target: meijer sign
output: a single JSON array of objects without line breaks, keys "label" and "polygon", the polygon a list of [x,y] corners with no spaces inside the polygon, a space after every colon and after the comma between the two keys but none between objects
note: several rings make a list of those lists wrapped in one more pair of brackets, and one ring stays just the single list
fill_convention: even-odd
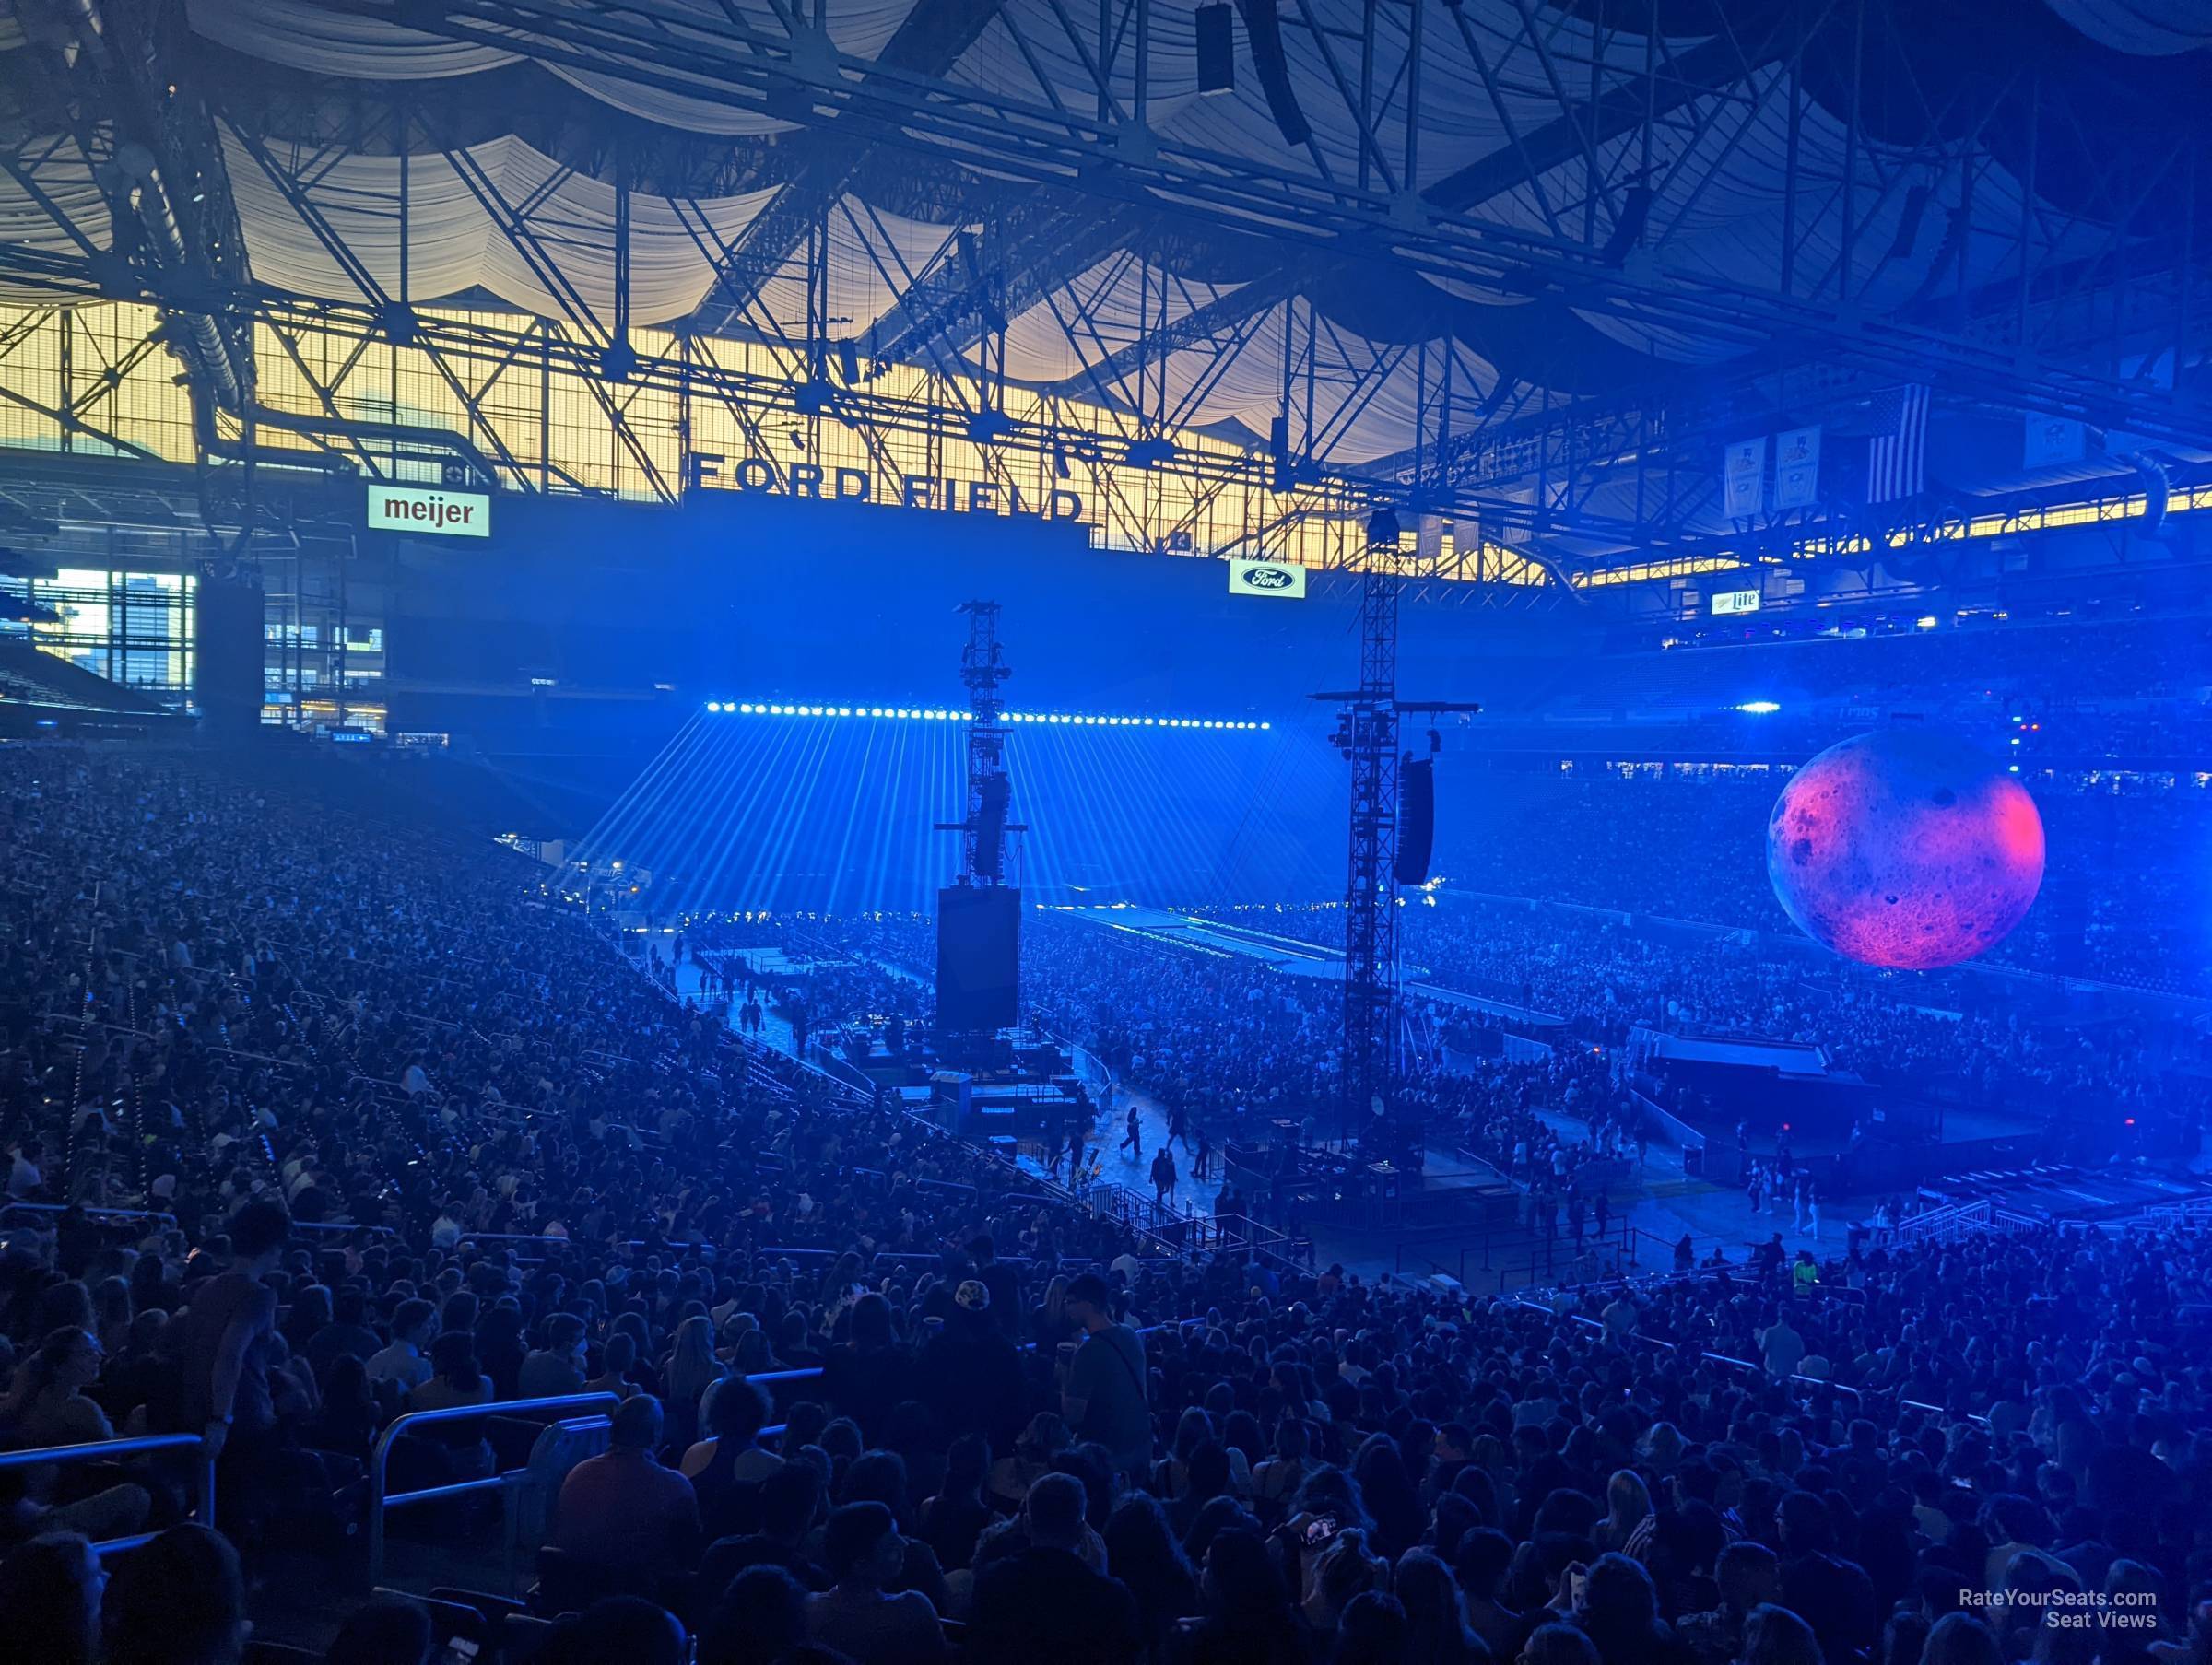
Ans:
[{"label": "meijer sign", "polygon": [[368,524],[369,528],[450,536],[488,537],[490,532],[490,498],[487,495],[371,482],[368,488]]}]

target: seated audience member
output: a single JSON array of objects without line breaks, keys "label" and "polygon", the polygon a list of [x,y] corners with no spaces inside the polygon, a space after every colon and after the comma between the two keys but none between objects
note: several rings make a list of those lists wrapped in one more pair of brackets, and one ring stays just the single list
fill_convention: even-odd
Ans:
[{"label": "seated audience member", "polygon": [[1118,1665],[1142,1655],[1147,1642],[1135,1599],[1118,1579],[1091,1571],[1076,1554],[1086,1527],[1084,1487],[1073,1475],[1046,1474],[1030,1488],[1021,1511],[1029,1547],[997,1560],[978,1573],[968,1617],[968,1648],[971,1658],[986,1665],[1011,1665],[1053,1655],[1086,1665]]},{"label": "seated audience member", "polygon": [[376,1594],[348,1615],[324,1657],[324,1665],[426,1665],[433,1639],[429,1614],[420,1602],[395,1593]]},{"label": "seated audience member", "polygon": [[823,1556],[833,1588],[807,1598],[807,1624],[811,1640],[851,1659],[854,1665],[901,1665],[944,1659],[947,1652],[936,1613],[926,1598],[914,1591],[887,1594],[887,1586],[900,1576],[906,1556],[891,1511],[880,1503],[864,1502],[842,1506],[831,1514],[824,1534]]},{"label": "seated audience member", "polygon": [[37,1537],[0,1558],[0,1636],[17,1658],[47,1665],[95,1665],[100,1655],[101,1604],[109,1576],[88,1540],[76,1532],[55,1531]]},{"label": "seated audience member", "polygon": [[357,1287],[338,1288],[332,1296],[333,1320],[320,1329],[306,1343],[302,1353],[317,1378],[327,1390],[332,1367],[340,1357],[350,1355],[364,1365],[380,1351],[382,1344],[378,1333],[364,1322],[367,1310],[367,1293]]},{"label": "seated audience member", "polygon": [[696,1581],[702,1608],[708,1608],[733,1581],[751,1567],[768,1565],[780,1569],[806,1592],[827,1589],[831,1582],[827,1573],[806,1556],[803,1548],[820,1514],[822,1486],[817,1472],[806,1463],[785,1464],[759,1484],[759,1530],[716,1540],[700,1559]]},{"label": "seated audience member", "polygon": [[237,1554],[227,1539],[213,1530],[194,1523],[173,1526],[119,1561],[105,1592],[103,1610],[104,1651],[101,1665],[239,1665],[251,1627],[245,1612],[243,1582]]},{"label": "seated audience member", "polygon": [[645,1395],[625,1401],[614,1412],[610,1450],[576,1464],[562,1484],[554,1513],[552,1542],[563,1551],[603,1566],[664,1572],[688,1564],[697,1546],[699,1525],[696,1499],[689,1481],[660,1464],[655,1455],[664,1425],[658,1401]]},{"label": "seated audience member", "polygon": [[807,1643],[806,1589],[779,1566],[756,1565],[738,1574],[714,1605],[700,1635],[697,1665],[782,1665]]},{"label": "seated audience member", "polygon": [[407,1400],[408,1410],[418,1411],[465,1407],[490,1403],[493,1389],[476,1358],[474,1336],[465,1331],[440,1334],[432,1343],[430,1354],[431,1376],[410,1390]]},{"label": "seated audience member", "polygon": [[586,1328],[580,1316],[557,1312],[546,1322],[547,1345],[527,1354],[518,1374],[518,1392],[524,1398],[547,1398],[581,1392],[585,1383]]},{"label": "seated audience member", "polygon": [[394,1313],[391,1325],[392,1341],[365,1360],[371,1386],[394,1385],[404,1395],[429,1379],[434,1367],[427,1353],[435,1326],[436,1310],[430,1302],[417,1297],[402,1301]]},{"label": "seated audience member", "polygon": [[602,1598],[581,1612],[564,1616],[532,1658],[534,1665],[685,1665],[689,1639],[684,1627],[669,1611],[640,1597],[619,1595]]},{"label": "seated audience member", "polygon": [[1748,1540],[1730,1543],[1719,1556],[1715,1573],[1720,1599],[1718,1608],[1682,1615],[1676,1622],[1676,1629],[1703,1665],[1729,1665],[1742,1650],[1746,1623],[1753,1609],[1781,1601],[1781,1566],[1772,1550]]}]

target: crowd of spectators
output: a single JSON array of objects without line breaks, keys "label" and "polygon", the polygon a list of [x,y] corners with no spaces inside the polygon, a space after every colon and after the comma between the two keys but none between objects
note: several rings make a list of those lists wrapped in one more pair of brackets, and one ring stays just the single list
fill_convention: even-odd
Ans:
[{"label": "crowd of spectators", "polygon": [[[607,1448],[570,1469],[552,1507],[535,1603],[552,1625],[515,1638],[538,1661],[1091,1661],[1112,1665],[1346,1665],[1514,1659],[1529,1665],[1948,1665],[2011,1660],[2212,1663],[2212,1241],[2040,1231],[1494,1303],[1239,1254],[1161,1259],[994,1162],[688,1012],[547,891],[528,862],[411,829],[333,781],[64,747],[0,748],[10,928],[0,953],[10,1200],[0,1261],[0,1433],[28,1448],[153,1429],[195,1434],[218,1462],[218,1529],[179,1519],[189,1488],[156,1458],[82,1483],[70,1467],[1,1471],[0,1637],[22,1657],[70,1665],[231,1665],[244,1657],[263,1575],[319,1548],[314,1577],[341,1588],[371,1441],[396,1413],[591,1389],[618,1397]],[[1139,1078],[1213,1114],[1310,1102],[1329,985],[1070,924],[1032,933],[1036,998]],[[390,1596],[352,1607],[324,1657],[353,1665],[426,1665],[433,1629],[418,1605]],[[1481,1127],[1505,1141],[1532,1095],[1595,1095],[1602,1077],[1559,1061],[1482,1073]],[[463,1422],[399,1442],[394,1465],[429,1484],[489,1472],[485,1429]],[[144,1547],[99,1555],[86,1543],[143,1530]],[[841,976],[868,983],[857,936]]]}]

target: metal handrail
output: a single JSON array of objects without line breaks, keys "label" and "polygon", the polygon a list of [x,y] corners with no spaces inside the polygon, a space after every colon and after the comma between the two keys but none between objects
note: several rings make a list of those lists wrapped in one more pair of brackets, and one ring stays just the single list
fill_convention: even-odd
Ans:
[{"label": "metal handrail", "polygon": [[[0,1452],[0,1470],[68,1465],[167,1450],[192,1448],[200,1453],[201,1460],[194,1465],[198,1485],[197,1517],[204,1525],[214,1526],[216,1492],[215,1461],[201,1436],[182,1433],[135,1436],[71,1445]],[[139,1546],[156,1535],[145,1533],[95,1543],[95,1552],[112,1553]]]},{"label": "metal handrail", "polygon": [[382,1581],[385,1542],[385,1511],[391,1507],[489,1490],[504,1490],[514,1484],[526,1471],[511,1471],[493,1476],[394,1495],[385,1492],[389,1455],[394,1444],[403,1433],[423,1425],[529,1412],[600,1408],[610,1413],[622,1401],[614,1392],[595,1391],[406,1413],[388,1425],[371,1451],[369,1467],[369,1546],[370,1574],[372,1584]]},{"label": "metal handrail", "polygon": [[[79,1207],[78,1212],[94,1219],[163,1221],[172,1227],[177,1224],[173,1214],[159,1211],[90,1207]],[[68,1211],[69,1204],[15,1202],[0,1206],[0,1220],[18,1211],[43,1214],[59,1214]]]}]

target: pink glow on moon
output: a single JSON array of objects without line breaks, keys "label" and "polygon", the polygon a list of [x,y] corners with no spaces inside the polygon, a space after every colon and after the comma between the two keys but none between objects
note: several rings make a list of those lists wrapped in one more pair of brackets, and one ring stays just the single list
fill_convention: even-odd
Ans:
[{"label": "pink glow on moon", "polygon": [[1955,965],[1986,951],[2015,930],[2037,897],[2044,869],[2046,838],[2035,803],[2018,781],[1972,747],[1949,735],[1885,730],[1840,743],[1797,769],[1769,815],[1768,870],[1776,897],[1794,922],[1811,937],[1849,958],[1886,967],[1925,969]]}]

